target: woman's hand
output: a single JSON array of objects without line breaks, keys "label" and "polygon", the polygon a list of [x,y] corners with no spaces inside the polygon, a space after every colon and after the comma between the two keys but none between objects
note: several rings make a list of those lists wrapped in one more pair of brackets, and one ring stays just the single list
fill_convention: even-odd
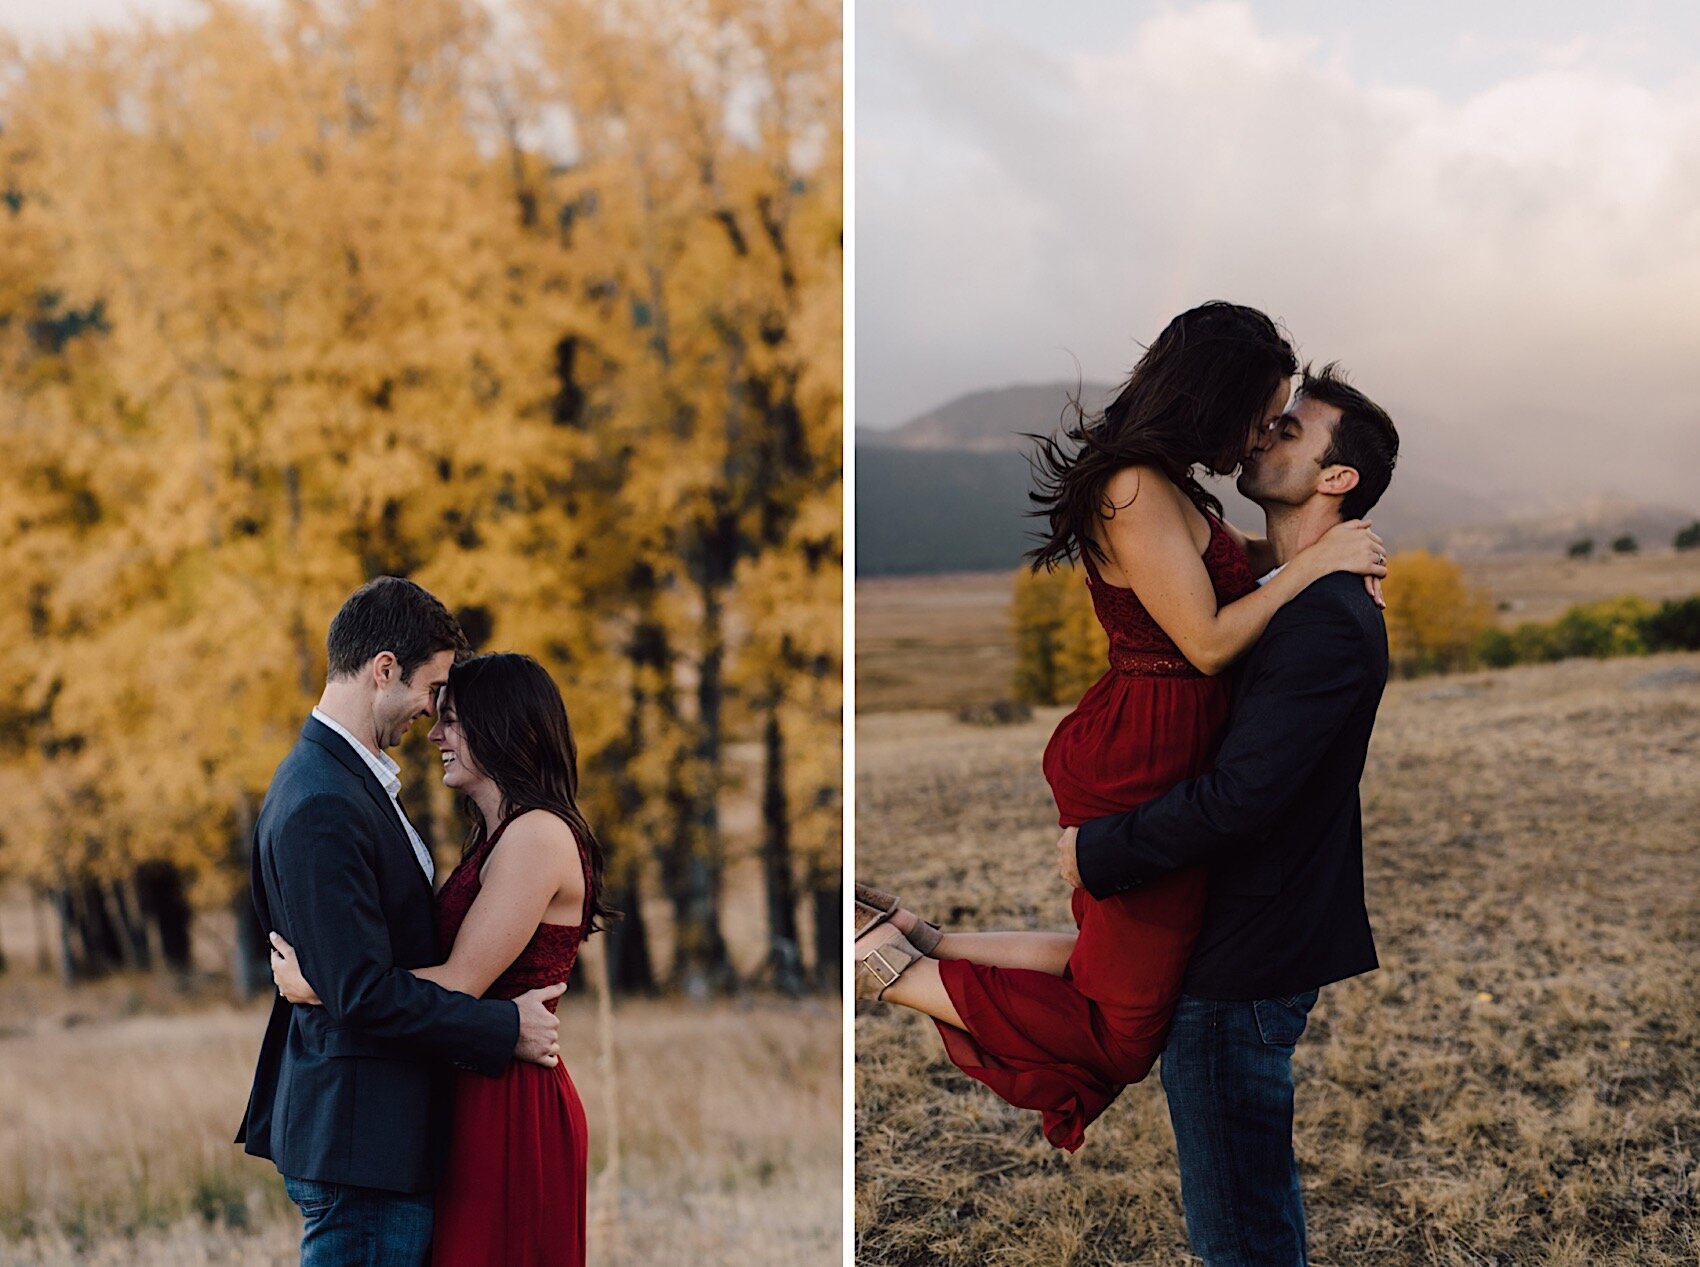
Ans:
[{"label": "woman's hand", "polygon": [[293,947],[274,930],[268,935],[272,945],[271,968],[274,982],[280,994],[291,1003],[305,1005],[318,1005],[322,1002],[302,974]]},{"label": "woman's hand", "polygon": [[1379,579],[1387,575],[1385,544],[1373,530],[1371,520],[1351,520],[1338,525],[1299,555],[1316,578],[1342,571],[1364,576],[1367,591],[1379,607],[1385,607]]}]

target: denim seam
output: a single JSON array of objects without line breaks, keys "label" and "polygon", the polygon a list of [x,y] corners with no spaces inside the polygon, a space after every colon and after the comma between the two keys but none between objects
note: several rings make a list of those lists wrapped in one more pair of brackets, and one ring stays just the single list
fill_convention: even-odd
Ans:
[{"label": "denim seam", "polygon": [[[1230,1036],[1223,1034],[1222,1016],[1223,1006],[1220,1002],[1212,1004],[1211,1016],[1210,1071],[1210,1090],[1213,1101],[1220,1105],[1223,1086],[1220,1071],[1223,1041],[1232,1041]],[[1211,1118],[1217,1157],[1224,1158],[1232,1156],[1221,1113],[1212,1113]],[[1240,1220],[1232,1220],[1234,1247],[1240,1262],[1253,1262],[1252,1250]],[[1242,1209],[1245,1205],[1237,1166],[1229,1165],[1227,1169],[1231,1208]]]}]

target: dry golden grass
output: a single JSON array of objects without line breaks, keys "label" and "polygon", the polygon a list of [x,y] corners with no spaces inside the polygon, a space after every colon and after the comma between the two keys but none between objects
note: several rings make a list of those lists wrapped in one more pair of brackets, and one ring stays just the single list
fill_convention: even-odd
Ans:
[{"label": "dry golden grass", "polygon": [[[147,982],[110,982],[67,995],[42,979],[13,976],[0,996],[0,1262],[11,1263],[291,1263],[300,1223],[272,1168],[230,1143],[245,1102],[265,1011],[169,1000]],[[618,1114],[621,1161],[617,1208],[608,1184],[609,1100],[595,1006],[576,999],[563,1008],[562,1045],[591,1123],[591,1260],[600,1264],[736,1263],[777,1266],[838,1261],[841,1239],[841,1015],[831,1003],[754,1002],[700,1007],[678,1002],[631,1003],[615,1010],[613,1111]]]},{"label": "dry golden grass", "polygon": [[[1011,696],[1016,657],[1010,624],[1013,582],[1011,573],[964,573],[939,576],[871,578],[855,582],[857,713],[954,708]],[[1574,604],[1631,595],[1658,601],[1700,593],[1700,550],[1680,553],[1668,549],[1636,555],[1611,555],[1575,561],[1557,557],[1497,557],[1462,561],[1468,583],[1493,597],[1498,622],[1507,628],[1526,621],[1551,620]]]},{"label": "dry golden grass", "polygon": [[[1298,1144],[1316,1264],[1568,1264],[1574,1267],[1659,1267],[1700,1262],[1700,753],[1700,685],[1633,686],[1659,668],[1700,668],[1700,655],[1569,663],[1391,685],[1364,780],[1369,902],[1384,967],[1325,991],[1297,1055]],[[881,1005],[857,1017],[857,1261],[875,1266],[1100,1267],[1187,1262],[1171,1134],[1157,1080],[1127,1089],[1071,1159],[1038,1138],[1035,1115],[1012,1109],[950,1067],[927,1020]],[[1067,927],[1066,893],[1053,871],[1054,813],[1037,765],[1056,708],[1021,726],[987,731],[926,711],[858,719],[857,873],[904,892],[919,909],[965,927]]]},{"label": "dry golden grass", "polygon": [[856,706],[858,714],[909,709],[949,709],[957,705],[1010,697],[1015,663],[1011,613],[1013,574],[1000,572],[860,579],[855,582]]},{"label": "dry golden grass", "polygon": [[1655,601],[1687,597],[1700,593],[1700,550],[1678,552],[1669,548],[1631,555],[1604,554],[1584,561],[1544,557],[1493,557],[1463,562],[1469,583],[1488,592],[1496,602],[1499,623],[1506,628],[1527,621],[1549,621],[1571,606],[1630,594]]}]

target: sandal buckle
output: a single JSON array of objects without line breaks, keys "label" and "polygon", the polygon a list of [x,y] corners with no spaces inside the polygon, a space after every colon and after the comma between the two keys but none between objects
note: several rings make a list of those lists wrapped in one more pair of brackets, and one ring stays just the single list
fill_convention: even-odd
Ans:
[{"label": "sandal buckle", "polygon": [[863,958],[862,962],[880,983],[882,990],[888,988],[898,980],[911,961],[906,959],[896,967],[885,958],[886,946],[882,945],[871,951]]}]

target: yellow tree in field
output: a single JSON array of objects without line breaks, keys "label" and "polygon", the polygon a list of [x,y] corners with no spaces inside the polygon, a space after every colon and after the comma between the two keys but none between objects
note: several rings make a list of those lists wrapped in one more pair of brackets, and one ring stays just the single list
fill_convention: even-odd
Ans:
[{"label": "yellow tree in field", "polygon": [[[14,60],[0,86],[0,416],[8,445],[0,513],[0,711],[18,724],[0,744],[0,779],[24,805],[0,834],[0,867],[76,899],[134,943],[140,869],[162,865],[245,914],[243,850],[258,796],[323,679],[322,631],[348,591],[379,572],[412,575],[455,607],[478,642],[536,653],[561,680],[581,746],[587,810],[614,847],[611,876],[633,885],[649,841],[658,844],[679,918],[680,976],[714,984],[727,968],[715,909],[726,727],[763,724],[727,702],[733,681],[793,731],[784,784],[824,777],[794,755],[838,704],[813,631],[836,625],[837,507],[841,282],[835,5],[532,5],[546,70],[529,65],[473,0],[292,0],[272,10],[212,0],[193,26],[102,37]],[[418,736],[401,753],[412,784],[428,774]],[[426,834],[452,833],[440,791]],[[808,651],[776,655],[786,632]]]},{"label": "yellow tree in field", "polygon": [[823,988],[837,985],[842,893],[841,735],[842,731],[841,501],[834,490],[802,506],[792,525],[792,536],[740,565],[738,612],[749,627],[739,643],[732,678],[742,709],[760,735],[762,859],[767,910],[769,964],[777,986],[792,993],[806,984],[797,911],[798,861],[813,911],[815,972]]},{"label": "yellow tree in field", "polygon": [[717,910],[723,860],[719,820],[741,561],[794,548],[793,525],[805,503],[838,485],[841,242],[838,6],[806,0],[761,4],[536,1],[527,7],[545,65],[536,92],[571,118],[580,153],[556,188],[568,211],[575,243],[603,266],[591,282],[603,320],[586,332],[587,351],[622,365],[600,436],[632,568],[628,589],[639,597],[627,648],[635,681],[626,749],[634,796],[671,807],[656,829],[657,857],[675,910],[675,977],[697,991],[723,984],[729,968]]},{"label": "yellow tree in field", "polygon": [[371,574],[398,571],[444,587],[449,601],[547,618],[555,641],[592,658],[573,589],[532,562],[573,553],[573,527],[553,491],[570,478],[575,441],[549,420],[555,333],[572,306],[543,276],[556,247],[526,227],[508,165],[486,155],[470,103],[488,22],[474,6],[449,0],[425,5],[290,6],[276,35],[249,9],[215,4],[204,23],[181,34],[98,41],[28,67],[13,85],[8,129],[23,217],[61,228],[53,288],[101,296],[98,363],[40,405],[93,520],[79,542],[62,546],[40,636],[55,648],[34,665],[58,731],[79,737],[79,749],[52,762],[83,794],[66,800],[57,839],[100,841],[105,854],[168,857],[228,893],[243,877],[225,858],[245,837],[255,798],[322,679],[322,632],[341,597]]},{"label": "yellow tree in field", "polygon": [[1396,671],[1407,674],[1469,667],[1481,635],[1493,622],[1489,597],[1470,588],[1457,562],[1421,550],[1402,553],[1391,559],[1385,587],[1390,658]]},{"label": "yellow tree in field", "polygon": [[1035,573],[1025,567],[1015,574],[1012,614],[1017,654],[1015,697],[1034,703],[1073,703],[1107,668],[1108,641],[1094,613],[1092,599],[1081,569],[1073,567]]}]

